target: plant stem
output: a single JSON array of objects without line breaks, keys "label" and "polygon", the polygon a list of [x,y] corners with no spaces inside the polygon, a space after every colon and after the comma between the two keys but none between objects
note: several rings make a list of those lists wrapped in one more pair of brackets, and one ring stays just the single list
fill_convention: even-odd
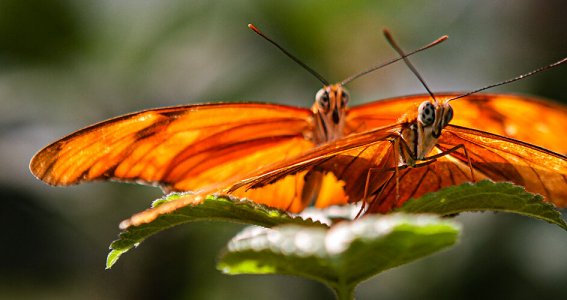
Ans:
[{"label": "plant stem", "polygon": [[354,300],[354,290],[355,286],[353,285],[348,285],[343,282],[336,282],[336,284],[331,286],[334,292],[337,299],[338,300]]}]

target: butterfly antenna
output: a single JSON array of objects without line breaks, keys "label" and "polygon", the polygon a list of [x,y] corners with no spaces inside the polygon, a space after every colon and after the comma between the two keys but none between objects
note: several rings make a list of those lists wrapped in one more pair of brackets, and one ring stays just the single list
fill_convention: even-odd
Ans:
[{"label": "butterfly antenna", "polygon": [[566,57],[558,61],[529,72],[507,80],[493,84],[487,86],[455,97],[448,100],[447,102],[451,101],[471,95],[487,89],[511,83],[531,76],[543,71],[553,68],[567,62],[567,57]]},{"label": "butterfly antenna", "polygon": [[368,69],[357,74],[351,76],[342,81],[340,85],[345,85],[350,82],[360,77],[376,70],[384,67],[394,63],[403,59],[406,60],[407,57],[422,51],[430,48],[448,39],[446,35],[439,38],[433,42],[420,48],[410,52],[406,54],[402,54],[401,57],[388,61],[388,62],[373,66]]},{"label": "butterfly antenna", "polygon": [[404,52],[394,39],[390,31],[386,28],[382,30],[385,37],[388,42],[392,47],[401,57],[404,61],[407,66],[418,79],[434,101],[437,102],[437,100],[432,92],[423,78],[417,70],[409,60]]},{"label": "butterfly antenna", "polygon": [[326,86],[330,83],[321,75],[301,61],[285,49],[263,33],[257,28],[252,24],[248,24],[248,27],[256,33],[275,46],[287,56],[290,58],[309,72],[314,76]]}]

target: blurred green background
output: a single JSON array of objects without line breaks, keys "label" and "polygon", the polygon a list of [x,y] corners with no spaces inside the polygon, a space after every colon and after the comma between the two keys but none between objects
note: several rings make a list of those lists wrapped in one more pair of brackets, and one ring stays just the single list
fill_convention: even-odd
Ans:
[{"label": "blurred green background", "polygon": [[[115,183],[96,183],[67,188],[52,188],[38,181],[28,171],[29,160],[38,149],[70,132],[106,118],[151,107],[202,102],[250,100],[309,106],[320,83],[245,26],[252,22],[331,81],[338,81],[371,65],[396,57],[379,32],[384,27],[389,27],[406,50],[419,47],[446,33],[451,37],[446,43],[411,58],[434,91],[469,90],[505,79],[557,60],[567,54],[567,2],[562,0],[459,1],[222,1],[0,0],[0,190],[2,197],[0,216],[0,299],[332,299],[332,294],[321,284],[287,276],[225,276],[214,270],[217,253],[240,227],[233,224],[189,224],[158,235],[123,257],[111,271],[103,270],[108,244],[117,237],[119,221],[144,208],[161,193],[157,188]],[[457,247],[412,264],[391,270],[362,284],[357,291],[358,299],[512,299],[563,298],[567,293],[567,233],[546,223],[504,214],[480,213],[456,217],[465,224],[463,239]],[[425,92],[404,64],[396,64],[349,84],[353,105],[382,98]],[[567,66],[563,66],[532,78],[493,90],[533,94],[567,102]]]}]

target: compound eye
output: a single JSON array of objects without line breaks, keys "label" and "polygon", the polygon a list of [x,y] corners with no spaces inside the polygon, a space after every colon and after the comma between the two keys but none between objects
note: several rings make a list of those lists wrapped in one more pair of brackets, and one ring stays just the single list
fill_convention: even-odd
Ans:
[{"label": "compound eye", "polygon": [[418,121],[422,123],[424,127],[425,126],[429,126],[433,124],[435,120],[435,108],[433,104],[427,101],[421,104],[418,109]]},{"label": "compound eye", "polygon": [[451,106],[449,105],[446,113],[444,117],[443,123],[443,127],[447,126],[449,123],[453,118],[453,110]]},{"label": "compound eye", "polygon": [[343,90],[341,94],[342,104],[343,107],[346,107],[350,99],[350,96],[348,92],[344,90]]},{"label": "compound eye", "polygon": [[316,100],[323,109],[324,111],[328,111],[330,108],[330,98],[329,93],[324,89],[320,89],[322,90],[319,90],[316,96]]}]

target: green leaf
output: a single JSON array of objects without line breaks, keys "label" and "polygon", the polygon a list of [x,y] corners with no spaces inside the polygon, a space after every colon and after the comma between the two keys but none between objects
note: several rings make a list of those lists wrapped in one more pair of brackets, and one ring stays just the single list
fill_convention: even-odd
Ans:
[{"label": "green leaf", "polygon": [[[251,224],[269,227],[284,224],[297,224],[310,227],[314,226],[321,227],[327,226],[312,220],[290,215],[283,211],[275,209],[244,199],[240,199],[228,196],[209,196],[200,204],[183,207],[171,213],[162,215],[149,223],[131,227],[120,233],[119,239],[111,243],[110,248],[111,250],[107,257],[106,269],[110,269],[114,265],[121,255],[137,245],[150,236],[163,230],[185,223],[199,221],[223,221],[247,224]],[[161,199],[155,200],[151,207],[154,207],[168,201],[176,200],[185,194],[173,193]]]},{"label": "green leaf", "polygon": [[461,185],[449,187],[436,192],[427,194],[418,199],[409,201],[397,211],[408,213],[432,213],[442,215],[449,215],[473,211],[497,211],[514,213],[546,221],[550,223],[555,224],[566,230],[567,226],[560,213],[553,204],[544,201],[543,197],[540,195],[529,193],[523,187],[504,182],[496,183],[489,180],[484,180],[474,184],[466,183]]},{"label": "green leaf", "polygon": [[271,229],[255,227],[247,229],[233,239],[228,245],[227,249],[221,256],[217,268],[228,274],[284,274],[300,276],[320,281],[334,289],[340,299],[350,299],[355,286],[360,282],[385,270],[407,263],[435,252],[454,244],[458,238],[459,226],[449,220],[429,215],[391,214],[393,215],[372,215],[353,221],[343,221],[330,228],[312,227],[305,227],[294,225],[283,225]]}]

